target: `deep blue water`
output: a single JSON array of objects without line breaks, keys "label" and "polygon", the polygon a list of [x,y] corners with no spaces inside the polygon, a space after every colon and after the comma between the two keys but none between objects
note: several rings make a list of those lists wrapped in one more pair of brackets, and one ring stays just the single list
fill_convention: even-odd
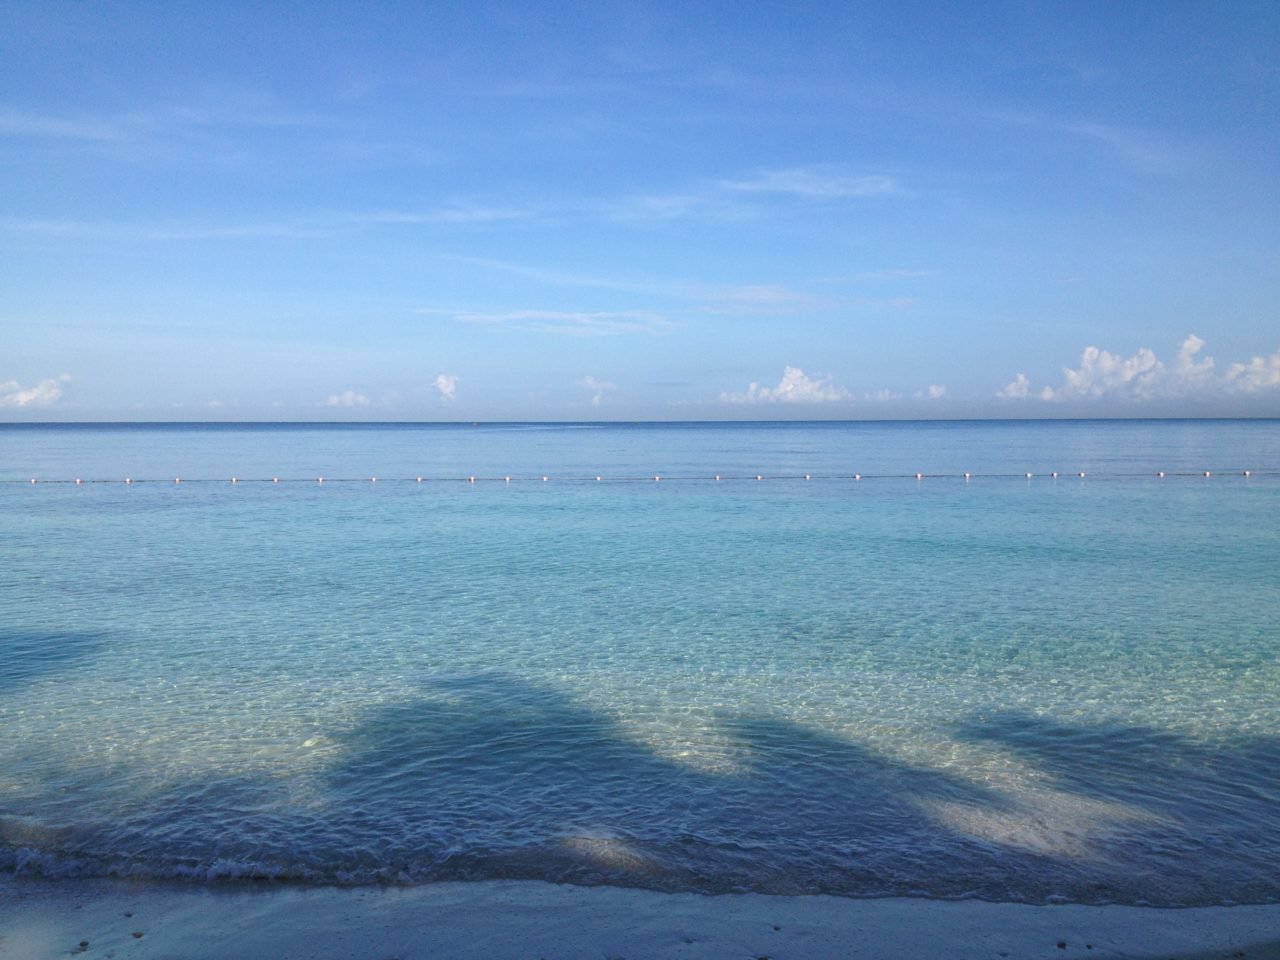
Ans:
[{"label": "deep blue water", "polygon": [[1280,421],[1064,422],[839,424],[0,426],[0,869],[21,873],[360,883],[516,876],[673,889],[1175,904],[1280,901]]}]

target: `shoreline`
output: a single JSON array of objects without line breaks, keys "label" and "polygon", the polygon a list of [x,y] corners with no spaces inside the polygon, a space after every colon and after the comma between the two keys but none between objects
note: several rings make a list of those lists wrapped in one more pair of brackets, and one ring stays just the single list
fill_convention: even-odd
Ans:
[{"label": "shoreline", "polygon": [[1018,960],[1030,958],[1232,958],[1236,960],[1280,960],[1280,904],[1175,908],[994,903],[979,900],[849,899],[827,896],[665,893],[613,887],[578,887],[534,881],[450,882],[413,887],[370,888],[226,887],[123,880],[58,880],[0,877],[0,959],[23,960],[74,956],[134,960],[180,956],[188,960],[234,956],[247,960],[327,958],[494,960],[641,960],[645,958],[811,960],[912,958]]}]

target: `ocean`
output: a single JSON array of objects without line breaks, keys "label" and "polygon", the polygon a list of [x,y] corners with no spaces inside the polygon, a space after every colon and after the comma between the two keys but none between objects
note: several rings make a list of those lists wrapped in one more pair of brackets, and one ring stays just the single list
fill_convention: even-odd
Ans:
[{"label": "ocean", "polygon": [[117,876],[211,883],[402,884],[505,877],[687,891],[1178,905],[1280,902],[1280,420],[640,424],[0,425],[0,873],[63,878]]}]

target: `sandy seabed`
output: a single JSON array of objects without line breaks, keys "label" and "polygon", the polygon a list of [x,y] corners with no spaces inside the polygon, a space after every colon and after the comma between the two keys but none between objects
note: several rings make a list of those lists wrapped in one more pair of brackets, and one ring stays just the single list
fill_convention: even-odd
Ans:
[{"label": "sandy seabed", "polygon": [[687,960],[798,960],[904,958],[1023,960],[1030,958],[1280,958],[1280,905],[1169,909],[1111,906],[1033,906],[966,901],[676,894],[604,887],[585,888],[524,881],[452,883],[400,888],[207,887],[112,881],[51,881],[5,878],[0,879],[0,959],[17,960],[76,957],[124,960],[227,958],[286,960],[356,958],[363,960],[643,960],[660,957]]}]

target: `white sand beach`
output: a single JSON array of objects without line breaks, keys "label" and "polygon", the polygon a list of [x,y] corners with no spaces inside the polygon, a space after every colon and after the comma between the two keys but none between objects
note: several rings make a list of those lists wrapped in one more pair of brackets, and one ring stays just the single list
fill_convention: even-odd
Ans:
[{"label": "white sand beach", "polygon": [[602,887],[588,888],[519,881],[438,884],[418,887],[360,889],[207,887],[109,881],[56,882],[7,878],[0,882],[0,959],[25,960],[76,956],[117,960],[240,958],[247,960],[325,960],[329,958],[493,960],[642,960],[646,958],[816,960],[824,958],[1018,960],[1030,958],[1280,958],[1280,905],[1172,909],[1108,906],[1030,906],[967,901],[675,894]]}]

